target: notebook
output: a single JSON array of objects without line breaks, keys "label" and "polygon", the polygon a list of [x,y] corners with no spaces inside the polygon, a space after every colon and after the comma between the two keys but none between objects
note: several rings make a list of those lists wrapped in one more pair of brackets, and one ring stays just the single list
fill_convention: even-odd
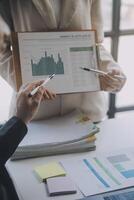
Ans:
[{"label": "notebook", "polygon": [[56,177],[47,179],[46,182],[49,196],[64,195],[71,194],[75,194],[77,191],[76,187],[72,180],[69,177],[65,176],[63,177]]}]

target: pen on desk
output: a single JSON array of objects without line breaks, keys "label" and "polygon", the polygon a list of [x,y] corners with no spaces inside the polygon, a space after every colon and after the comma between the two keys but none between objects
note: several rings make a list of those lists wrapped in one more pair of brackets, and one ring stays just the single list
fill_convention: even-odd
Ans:
[{"label": "pen on desk", "polygon": [[[87,71],[98,73],[104,75],[108,75],[108,73],[100,70],[90,68],[80,67],[82,70]],[[122,79],[124,79],[126,78],[120,75],[114,75],[114,77]]]},{"label": "pen on desk", "polygon": [[36,94],[39,88],[46,85],[48,81],[49,82],[55,75],[56,74],[53,74],[51,75],[47,78],[46,79],[41,85],[36,87],[36,88],[31,91],[31,93],[29,93],[29,97],[30,97]]}]

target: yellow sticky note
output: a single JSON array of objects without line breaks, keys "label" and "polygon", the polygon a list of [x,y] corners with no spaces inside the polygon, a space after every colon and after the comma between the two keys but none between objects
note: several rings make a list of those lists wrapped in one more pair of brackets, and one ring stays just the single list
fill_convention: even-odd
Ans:
[{"label": "yellow sticky note", "polygon": [[43,180],[43,181],[47,179],[47,178],[59,176],[65,176],[66,174],[66,173],[60,164],[55,162],[51,162],[53,163],[50,163],[36,167],[34,170],[41,180]]}]

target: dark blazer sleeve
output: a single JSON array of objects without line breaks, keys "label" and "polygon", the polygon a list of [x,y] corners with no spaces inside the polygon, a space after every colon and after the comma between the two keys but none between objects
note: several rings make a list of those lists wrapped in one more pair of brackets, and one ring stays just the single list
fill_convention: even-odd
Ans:
[{"label": "dark blazer sleeve", "polygon": [[16,117],[13,117],[2,126],[2,128],[0,128],[0,164],[5,164],[5,162],[9,159],[16,149],[19,144],[26,134],[27,132],[27,128],[25,124],[24,124],[22,120],[21,120]]}]

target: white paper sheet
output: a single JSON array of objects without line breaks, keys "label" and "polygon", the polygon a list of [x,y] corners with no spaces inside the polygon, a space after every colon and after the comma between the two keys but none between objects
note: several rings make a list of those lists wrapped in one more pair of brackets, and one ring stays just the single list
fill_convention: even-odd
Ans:
[{"label": "white paper sheet", "polygon": [[92,122],[88,121],[84,123],[80,123],[78,122],[81,115],[81,114],[79,111],[73,112],[67,115],[61,117],[57,117],[42,121],[37,121],[31,122],[28,126],[28,133],[20,145],[21,146],[26,145],[41,144],[46,143],[61,142],[69,140],[73,140],[88,135],[93,128],[94,127],[95,127]]},{"label": "white paper sheet", "polygon": [[83,193],[86,196],[102,193],[127,187],[132,186],[134,185],[134,149],[111,153],[107,153],[103,155],[99,154],[97,156],[89,158],[89,157],[81,159],[73,159],[61,161],[64,167],[67,172],[75,182],[79,188]]},{"label": "white paper sheet", "polygon": [[51,91],[55,91],[57,94],[66,93],[83,92],[92,91],[96,91],[100,90],[100,85],[98,75],[92,72],[86,72],[80,69],[80,67],[88,67],[96,69],[98,66],[96,50],[95,33],[94,31],[78,31],[72,32],[74,31],[65,32],[46,32],[22,33],[18,33],[19,50],[20,58],[21,69],[22,79],[22,83],[25,84],[36,80],[40,80],[45,79],[48,75],[55,74],[57,75],[46,85]]}]

